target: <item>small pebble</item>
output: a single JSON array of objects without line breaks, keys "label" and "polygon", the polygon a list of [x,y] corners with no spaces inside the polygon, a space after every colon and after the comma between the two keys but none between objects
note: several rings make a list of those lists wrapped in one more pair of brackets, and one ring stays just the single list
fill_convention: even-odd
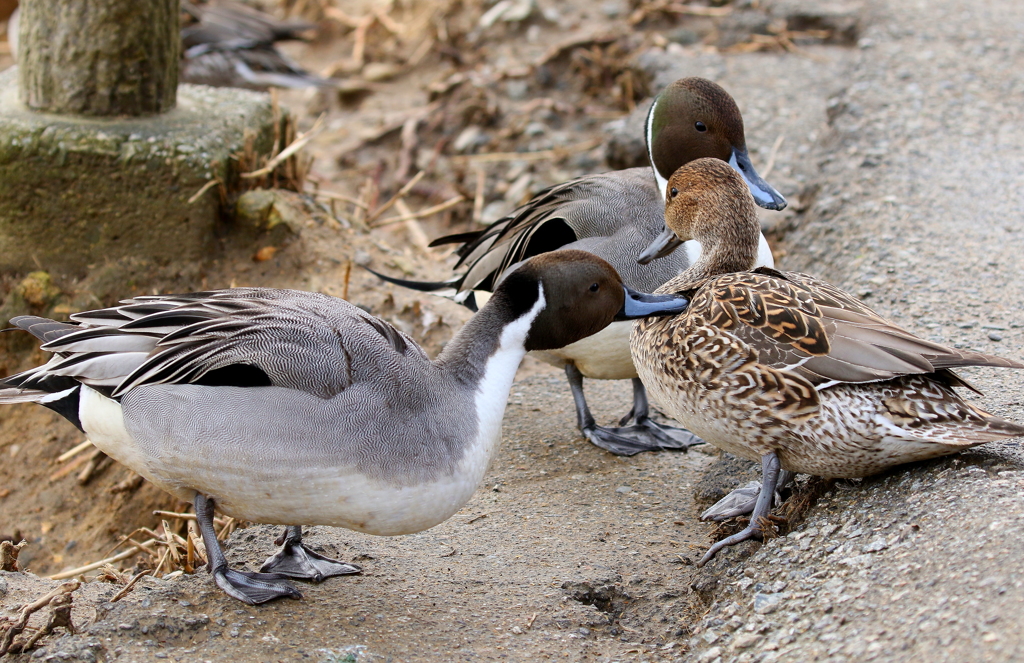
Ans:
[{"label": "small pebble", "polygon": [[627,486],[623,485],[625,486],[620,486],[616,488],[616,492],[622,494],[626,494],[630,493],[633,489],[629,486]]},{"label": "small pebble", "polygon": [[999,342],[1003,340],[1002,335],[996,332],[992,331],[988,333],[988,339],[994,342]]}]

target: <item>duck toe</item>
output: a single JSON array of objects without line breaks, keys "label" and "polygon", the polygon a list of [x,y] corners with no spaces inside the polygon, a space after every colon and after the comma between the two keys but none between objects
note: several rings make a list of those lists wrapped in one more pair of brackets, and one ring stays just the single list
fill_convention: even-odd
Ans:
[{"label": "duck toe", "polygon": [[759,525],[752,521],[746,528],[735,534],[719,541],[712,546],[705,554],[697,564],[698,568],[702,566],[712,559],[719,550],[734,545],[752,538],[763,538],[763,531]]}]

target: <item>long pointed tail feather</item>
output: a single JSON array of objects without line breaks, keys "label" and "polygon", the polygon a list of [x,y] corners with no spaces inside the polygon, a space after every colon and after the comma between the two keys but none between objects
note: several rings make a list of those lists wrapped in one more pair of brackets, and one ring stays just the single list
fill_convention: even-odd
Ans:
[{"label": "long pointed tail feather", "polygon": [[397,278],[376,271],[367,267],[362,268],[387,282],[417,291],[436,293],[441,290],[450,289],[457,291],[462,280],[462,276],[458,276],[446,281],[434,282],[416,281]]}]

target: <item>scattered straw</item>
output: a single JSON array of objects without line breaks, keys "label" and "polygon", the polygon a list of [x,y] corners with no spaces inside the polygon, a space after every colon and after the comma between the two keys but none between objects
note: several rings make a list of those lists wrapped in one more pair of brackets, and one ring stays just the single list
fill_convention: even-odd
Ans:
[{"label": "scattered straw", "polygon": [[424,177],[426,171],[420,171],[393,196],[387,201],[367,216],[365,222],[372,226],[373,222],[394,205],[398,201],[408,194],[411,189]]},{"label": "scattered straw", "polygon": [[289,158],[294,155],[302,149],[317,135],[322,131],[325,114],[321,114],[314,123],[310,130],[299,135],[284,149],[270,160],[264,167],[252,172],[243,173],[239,176],[243,179],[254,179],[263,177],[271,174],[275,169]]},{"label": "scattered straw", "polygon": [[424,209],[407,216],[403,215],[389,218],[371,227],[378,228],[397,223],[415,219],[423,218],[446,210],[462,202],[465,198],[460,195],[457,196],[437,205]]},{"label": "scattered straw", "polygon": [[57,457],[57,462],[64,462],[92,446],[91,440],[86,439],[85,441]]}]

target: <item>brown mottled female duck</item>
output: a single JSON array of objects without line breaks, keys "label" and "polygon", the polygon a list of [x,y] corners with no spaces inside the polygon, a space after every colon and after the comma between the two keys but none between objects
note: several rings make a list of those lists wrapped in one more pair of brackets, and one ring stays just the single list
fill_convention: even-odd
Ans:
[{"label": "brown mottled female duck", "polygon": [[666,229],[641,255],[641,263],[666,255],[685,241],[696,239],[703,247],[700,259],[657,291],[679,293],[693,299],[688,311],[672,317],[638,321],[632,329],[631,350],[640,376],[656,403],[695,434],[727,452],[763,463],[763,481],[748,527],[714,545],[701,560],[702,565],[721,548],[760,535],[783,470],[829,477],[864,477],[904,463],[941,456],[998,439],[1024,435],[1024,427],[990,414],[960,397],[952,387],[969,387],[951,369],[967,366],[1024,367],[1023,363],[966,350],[955,350],[921,339],[889,322],[849,294],[812,276],[756,266],[759,226],[754,201],[740,176],[720,160],[700,159],[678,169],[667,182]]}]

